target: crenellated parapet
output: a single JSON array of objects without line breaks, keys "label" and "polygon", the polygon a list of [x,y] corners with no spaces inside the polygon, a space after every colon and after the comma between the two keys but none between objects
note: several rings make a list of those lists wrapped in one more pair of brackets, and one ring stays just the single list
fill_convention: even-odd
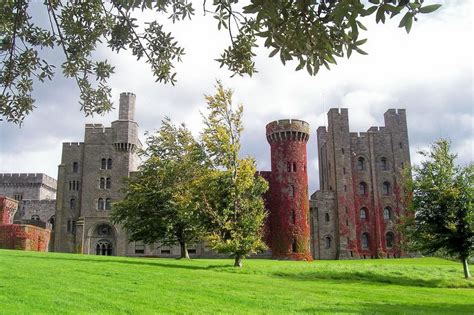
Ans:
[{"label": "crenellated parapet", "polygon": [[307,142],[309,139],[310,131],[308,123],[302,120],[294,119],[285,119],[281,120],[277,120],[267,124],[266,129],[266,135],[268,143],[279,141],[302,141]]}]

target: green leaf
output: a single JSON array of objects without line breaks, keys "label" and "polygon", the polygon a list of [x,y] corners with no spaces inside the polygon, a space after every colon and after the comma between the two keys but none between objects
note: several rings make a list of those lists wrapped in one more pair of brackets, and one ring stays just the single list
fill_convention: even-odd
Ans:
[{"label": "green leaf", "polygon": [[376,17],[376,23],[379,23],[379,21],[382,21],[380,22],[385,23],[385,10],[383,6],[382,6],[377,10]]},{"label": "green leaf", "polygon": [[273,57],[274,56],[278,53],[279,49],[280,48],[275,48],[269,55],[269,57]]},{"label": "green leaf", "polygon": [[424,14],[433,12],[440,8],[441,6],[441,4],[432,4],[434,5],[430,5],[422,7],[419,10],[420,13],[424,13]]}]

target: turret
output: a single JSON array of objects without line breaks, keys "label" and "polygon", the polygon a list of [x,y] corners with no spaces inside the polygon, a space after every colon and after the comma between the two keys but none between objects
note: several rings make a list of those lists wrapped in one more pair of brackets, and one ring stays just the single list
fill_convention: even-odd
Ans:
[{"label": "turret", "polygon": [[115,148],[120,151],[134,152],[139,145],[138,134],[138,125],[134,120],[135,108],[135,104],[136,98],[135,94],[128,92],[124,92],[120,94],[119,115],[119,119],[113,122],[112,121],[113,136],[113,140]]},{"label": "turret", "polygon": [[136,98],[135,94],[128,92],[124,92],[120,94],[119,115],[119,120],[134,120],[135,108],[135,104]]},{"label": "turret", "polygon": [[308,218],[309,218],[307,167],[307,156],[306,145],[309,138],[309,124],[301,120],[289,119],[270,122],[266,127],[266,136],[271,148],[272,187],[270,192],[271,196],[271,211],[269,219],[270,225],[270,245],[274,258],[293,259],[311,259],[309,244],[310,234]]}]

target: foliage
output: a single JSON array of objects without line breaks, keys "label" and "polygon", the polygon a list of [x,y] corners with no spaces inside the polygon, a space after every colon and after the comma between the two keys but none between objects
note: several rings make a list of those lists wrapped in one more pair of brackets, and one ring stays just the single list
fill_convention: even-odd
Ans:
[{"label": "foliage", "polygon": [[243,258],[250,254],[266,249],[262,239],[262,231],[266,213],[262,196],[268,188],[267,182],[261,177],[256,175],[256,166],[253,158],[239,158],[240,144],[240,137],[243,129],[242,122],[242,113],[243,109],[241,105],[234,110],[232,106],[232,91],[223,89],[222,83],[218,82],[217,93],[213,96],[206,96],[209,113],[204,119],[205,126],[202,136],[202,142],[215,168],[204,180],[204,184],[201,193],[202,206],[208,218],[209,236],[210,246],[219,252],[230,254],[235,258],[235,266],[241,266]]},{"label": "foliage", "polygon": [[328,314],[342,313],[427,314],[472,314],[474,281],[465,281],[459,276],[460,264],[435,258],[299,262],[251,259],[246,262],[246,268],[229,268],[229,260],[214,259],[184,260],[99,256],[0,250],[0,304],[4,313],[11,314],[19,313],[104,314],[128,313],[135,314],[159,313],[174,314],[192,314],[197,313],[218,314],[286,314],[295,313]]},{"label": "foliage", "polygon": [[[143,58],[150,66],[153,74],[158,82],[176,84],[175,63],[182,60],[184,50],[169,32],[164,29],[164,21],[159,19],[140,24],[133,14],[139,11],[155,11],[161,18],[166,15],[173,23],[191,17],[196,11],[189,0],[153,0],[70,1],[45,0],[43,6],[26,0],[6,0],[0,2],[0,57],[2,61],[0,83],[3,89],[0,99],[0,115],[8,121],[19,123],[30,113],[34,106],[32,95],[34,79],[40,81],[51,80],[55,66],[41,56],[44,48],[61,49],[65,59],[61,67],[64,76],[75,80],[80,90],[81,108],[87,115],[106,112],[112,108],[111,93],[107,80],[114,71],[114,67],[105,60],[96,60],[92,54],[98,47],[105,44],[113,51],[130,50],[138,60]],[[263,46],[271,50],[270,58],[278,54],[283,64],[290,60],[298,60],[297,70],[305,68],[310,75],[316,75],[320,67],[336,63],[336,57],[350,56],[353,51],[366,54],[360,47],[367,41],[359,37],[360,30],[367,30],[360,20],[364,17],[374,15],[377,23],[404,13],[399,25],[409,32],[419,13],[431,13],[441,5],[424,5],[422,0],[371,0],[367,3],[359,0],[277,1],[252,0],[249,4],[243,4],[237,0],[214,0],[211,5],[204,1],[203,10],[215,18],[219,29],[228,29],[231,44],[216,61],[225,66],[235,75],[251,75],[256,72],[254,59],[255,49],[259,45],[258,37],[262,38]],[[48,26],[41,26],[29,12],[40,11],[42,7],[49,17]]]},{"label": "foliage", "polygon": [[445,140],[440,140],[433,144],[430,152],[420,152],[426,159],[420,166],[413,168],[413,179],[410,183],[410,188],[413,193],[410,204],[411,216],[407,218],[404,228],[409,247],[413,250],[418,250],[424,253],[432,253],[441,251],[461,259],[464,265],[466,278],[470,276],[467,266],[467,261],[474,248],[474,163],[465,167],[455,166],[455,154],[450,153],[450,143]]},{"label": "foliage", "polygon": [[143,154],[147,160],[140,166],[139,171],[128,180],[125,191],[126,195],[125,199],[113,205],[112,218],[115,223],[122,224],[127,231],[131,241],[143,241],[150,244],[160,241],[163,245],[174,245],[178,243],[181,245],[181,256],[188,259],[187,244],[198,242],[204,233],[198,213],[197,205],[194,201],[194,197],[197,193],[197,183],[207,170],[206,157],[200,145],[196,142],[191,133],[184,125],[178,126],[173,125],[169,118],[166,118],[157,134],[147,136],[147,147]]}]

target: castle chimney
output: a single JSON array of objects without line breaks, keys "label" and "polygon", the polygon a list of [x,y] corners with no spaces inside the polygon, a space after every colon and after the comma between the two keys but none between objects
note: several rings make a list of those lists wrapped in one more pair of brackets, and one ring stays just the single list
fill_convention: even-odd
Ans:
[{"label": "castle chimney", "polygon": [[124,92],[120,94],[119,116],[119,120],[129,120],[133,121],[134,120],[135,108],[135,102],[136,98],[135,94],[128,92]]}]

